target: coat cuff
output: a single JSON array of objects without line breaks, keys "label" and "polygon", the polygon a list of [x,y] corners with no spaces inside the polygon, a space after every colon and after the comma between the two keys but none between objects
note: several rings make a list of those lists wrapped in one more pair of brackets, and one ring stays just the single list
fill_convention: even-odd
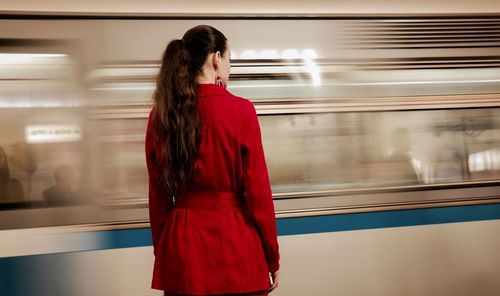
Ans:
[{"label": "coat cuff", "polygon": [[270,273],[271,271],[271,273],[279,270],[280,266],[279,262],[275,263],[268,263],[268,269]]}]

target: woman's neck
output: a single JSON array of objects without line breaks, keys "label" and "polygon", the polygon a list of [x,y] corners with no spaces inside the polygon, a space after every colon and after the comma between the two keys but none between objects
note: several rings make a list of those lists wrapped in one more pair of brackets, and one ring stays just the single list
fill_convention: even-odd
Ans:
[{"label": "woman's neck", "polygon": [[197,79],[198,84],[212,84],[214,83],[216,79],[216,74],[217,76],[215,69],[208,62],[206,63],[205,63],[200,74]]},{"label": "woman's neck", "polygon": [[202,73],[198,78],[197,80],[198,84],[213,84],[215,81],[215,76],[213,75],[207,75],[204,73]]}]

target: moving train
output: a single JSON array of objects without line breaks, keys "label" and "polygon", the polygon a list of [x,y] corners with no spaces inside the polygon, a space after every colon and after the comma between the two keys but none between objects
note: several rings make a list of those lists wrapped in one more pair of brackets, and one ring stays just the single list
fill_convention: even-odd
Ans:
[{"label": "moving train", "polygon": [[153,257],[147,210],[147,174],[144,155],[144,137],[160,56],[169,40],[180,37],[190,27],[207,23],[221,30],[228,38],[233,58],[229,91],[252,101],[258,113],[274,197],[282,262],[281,285],[272,295],[499,295],[500,287],[500,98],[500,15],[361,15],[227,16],[43,15],[0,15],[0,222],[0,295],[163,295],[150,289]]}]

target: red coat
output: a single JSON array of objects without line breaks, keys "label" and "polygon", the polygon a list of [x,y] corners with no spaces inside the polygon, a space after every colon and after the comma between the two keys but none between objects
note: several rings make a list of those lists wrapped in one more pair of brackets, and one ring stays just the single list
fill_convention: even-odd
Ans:
[{"label": "red coat", "polygon": [[151,227],[155,254],[152,288],[166,291],[170,293],[202,295],[213,294],[240,293],[267,290],[270,286],[269,272],[279,270],[279,256],[274,209],[268,174],[262,145],[260,129],[255,109],[250,101],[234,96],[223,88],[212,84],[200,84],[199,89],[198,108],[201,130],[201,143],[193,177],[189,191],[176,198],[174,204],[158,181],[163,168],[156,162],[158,146],[153,135],[155,131],[150,114],[146,138],[146,156],[149,175],[149,203]]}]

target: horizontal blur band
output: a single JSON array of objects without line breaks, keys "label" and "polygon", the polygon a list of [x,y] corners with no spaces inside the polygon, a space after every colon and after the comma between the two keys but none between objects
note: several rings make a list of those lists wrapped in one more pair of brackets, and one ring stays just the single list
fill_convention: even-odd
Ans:
[{"label": "horizontal blur band", "polygon": [[[440,224],[492,220],[500,219],[500,204],[475,205],[431,208],[359,213],[283,218],[277,218],[278,236],[301,235],[346,231],[368,230],[373,229]],[[9,257],[88,251],[152,246],[150,227],[113,229],[100,231],[87,231],[71,232],[71,226],[62,233],[50,233],[35,229],[0,231],[0,240],[5,243],[0,248],[0,263]],[[22,249],[23,245],[28,247]],[[45,243],[50,240],[50,244]]]}]

